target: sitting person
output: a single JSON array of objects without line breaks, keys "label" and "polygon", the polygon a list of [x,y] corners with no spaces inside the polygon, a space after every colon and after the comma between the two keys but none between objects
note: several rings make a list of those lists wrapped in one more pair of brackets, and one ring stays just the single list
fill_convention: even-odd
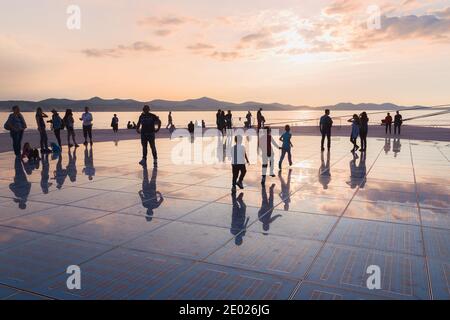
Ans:
[{"label": "sitting person", "polygon": [[33,149],[30,144],[31,143],[26,142],[23,147],[22,154],[22,160],[26,158],[30,161],[40,161],[39,152],[37,149]]}]

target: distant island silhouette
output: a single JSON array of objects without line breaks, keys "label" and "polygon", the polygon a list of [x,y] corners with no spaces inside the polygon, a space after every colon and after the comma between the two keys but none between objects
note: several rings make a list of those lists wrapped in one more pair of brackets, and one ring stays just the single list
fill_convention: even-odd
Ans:
[{"label": "distant island silhouette", "polygon": [[348,103],[341,103],[333,105],[317,107],[305,106],[296,106],[287,104],[273,103],[261,103],[252,101],[241,103],[234,103],[221,101],[206,97],[181,101],[172,101],[159,99],[150,101],[139,101],[131,99],[103,99],[99,97],[94,97],[87,100],[58,99],[52,98],[40,101],[30,101],[18,100],[0,101],[0,111],[10,111],[12,106],[19,105],[22,111],[35,111],[38,106],[46,110],[54,109],[61,111],[70,108],[77,112],[82,111],[87,105],[93,112],[112,111],[140,111],[145,104],[150,105],[153,111],[214,111],[220,108],[225,110],[240,111],[253,110],[260,108],[267,110],[314,110],[318,108],[328,108],[332,110],[398,110],[415,108],[420,109],[426,109],[431,107],[419,106],[401,106],[390,103],[377,104],[371,103],[362,103],[358,104]]}]

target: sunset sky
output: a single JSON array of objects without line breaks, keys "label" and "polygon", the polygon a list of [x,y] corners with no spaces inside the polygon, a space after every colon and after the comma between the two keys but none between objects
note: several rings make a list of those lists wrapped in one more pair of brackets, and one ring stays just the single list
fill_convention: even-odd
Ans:
[{"label": "sunset sky", "polygon": [[[181,100],[205,96],[233,102],[255,101],[317,106],[342,102],[391,102],[404,105],[432,105],[450,103],[450,1],[388,0],[353,1],[295,0],[159,0],[0,0],[0,100],[18,99],[39,100],[51,97],[81,99],[89,97]],[[68,5],[77,4],[81,10],[81,30],[69,30],[66,25]],[[381,29],[367,28],[368,8],[376,4],[381,10]]]}]

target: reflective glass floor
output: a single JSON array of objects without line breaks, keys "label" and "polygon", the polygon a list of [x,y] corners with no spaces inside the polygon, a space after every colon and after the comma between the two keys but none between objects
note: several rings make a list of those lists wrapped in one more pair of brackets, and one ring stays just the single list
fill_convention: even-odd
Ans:
[{"label": "reflective glass floor", "polygon": [[[245,189],[231,195],[231,169],[229,163],[172,165],[173,142],[167,139],[158,139],[159,167],[144,169],[139,165],[140,141],[107,142],[95,144],[92,149],[81,147],[76,152],[64,150],[61,157],[45,159],[37,166],[16,161],[11,153],[0,153],[0,299],[450,299],[450,143],[391,139],[369,139],[367,156],[351,154],[348,138],[335,138],[330,153],[320,153],[318,137],[293,137],[293,165],[268,178],[265,187],[261,186],[261,165],[250,165],[244,182]],[[81,267],[81,290],[68,290],[66,283],[69,276],[65,271],[71,264]],[[377,265],[381,271],[381,288],[369,290],[367,286],[368,266]]]}]

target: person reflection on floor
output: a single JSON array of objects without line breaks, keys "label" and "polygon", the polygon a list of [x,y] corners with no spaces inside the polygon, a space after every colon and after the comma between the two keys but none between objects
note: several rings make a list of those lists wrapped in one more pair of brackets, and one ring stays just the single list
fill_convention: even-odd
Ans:
[{"label": "person reflection on floor", "polygon": [[84,155],[84,162],[85,166],[82,171],[88,178],[89,180],[93,180],[93,178],[95,175],[95,169],[93,161],[93,149],[91,145],[89,149],[88,149],[87,145],[85,148]]},{"label": "person reflection on floor", "polygon": [[401,142],[400,138],[394,138],[393,145],[394,158],[395,157],[397,157],[398,153],[402,152],[401,151]]},{"label": "person reflection on floor", "polygon": [[[351,174],[350,179],[351,180],[346,183],[353,189],[354,189],[359,186],[361,187],[359,188],[364,188],[366,180],[366,175],[367,171],[366,166],[366,154],[364,151],[361,155],[361,159],[356,153],[353,153],[353,158],[350,162],[350,170]],[[359,158],[359,163],[360,164],[356,165],[356,162]]]},{"label": "person reflection on floor", "polygon": [[49,182],[50,177],[49,174],[49,158],[48,160],[49,155],[47,154],[43,154],[42,157],[42,164],[41,179],[40,183],[42,191],[44,194],[48,194],[49,192],[49,187],[53,184]]},{"label": "person reflection on floor", "polygon": [[76,154],[77,148],[75,148],[72,154],[70,148],[68,152],[69,160],[68,164],[66,168],[67,172],[67,175],[72,183],[76,182],[77,174],[77,169],[76,164],[77,158]]},{"label": "person reflection on floor", "polygon": [[31,190],[31,183],[28,181],[27,176],[24,170],[23,164],[19,156],[15,160],[15,172],[14,181],[9,186],[10,190],[14,193],[15,199],[14,197],[14,202],[18,203],[19,209],[25,210],[27,205],[26,204],[29,194]]},{"label": "person reflection on floor", "polygon": [[67,170],[62,168],[62,154],[58,154],[58,160],[56,165],[56,169],[54,172],[54,180],[56,180],[56,188],[60,190],[63,186],[65,182],[65,180],[67,176]]},{"label": "person reflection on floor", "polygon": [[260,210],[258,212],[258,217],[263,226],[263,235],[267,235],[270,228],[270,224],[283,215],[277,215],[273,217],[272,216],[274,208],[274,189],[276,185],[272,184],[269,190],[269,197],[267,197],[266,187],[263,184],[262,189],[262,201]]},{"label": "person reflection on floor", "polygon": [[389,138],[385,138],[385,142],[384,149],[386,156],[391,150],[391,139]]},{"label": "person reflection on floor", "polygon": [[325,164],[324,153],[323,151],[321,154],[321,166],[319,170],[319,181],[322,185],[324,190],[328,189],[328,186],[331,180],[330,161],[330,151],[328,151],[327,154],[327,159]]},{"label": "person reflection on floor", "polygon": [[289,211],[290,201],[290,185],[291,181],[292,169],[289,169],[288,173],[287,182],[285,180],[282,175],[281,171],[279,171],[278,175],[280,180],[281,186],[281,191],[279,195],[282,200],[283,200],[284,204],[284,209],[285,211]]},{"label": "person reflection on floor", "polygon": [[149,182],[149,176],[147,167],[144,167],[143,171],[143,175],[142,190],[138,192],[142,202],[142,206],[147,209],[146,215],[146,219],[148,222],[152,221],[154,214],[153,210],[158,208],[163,203],[164,199],[162,195],[157,189],[156,183],[157,177],[157,167],[153,168],[151,180]]},{"label": "person reflection on floor", "polygon": [[232,212],[232,219],[230,231],[235,237],[235,244],[238,246],[242,245],[244,236],[245,236],[247,228],[249,221],[249,217],[246,217],[246,205],[243,200],[244,193],[242,193],[236,198],[236,193],[232,193],[232,203],[233,207]]}]

